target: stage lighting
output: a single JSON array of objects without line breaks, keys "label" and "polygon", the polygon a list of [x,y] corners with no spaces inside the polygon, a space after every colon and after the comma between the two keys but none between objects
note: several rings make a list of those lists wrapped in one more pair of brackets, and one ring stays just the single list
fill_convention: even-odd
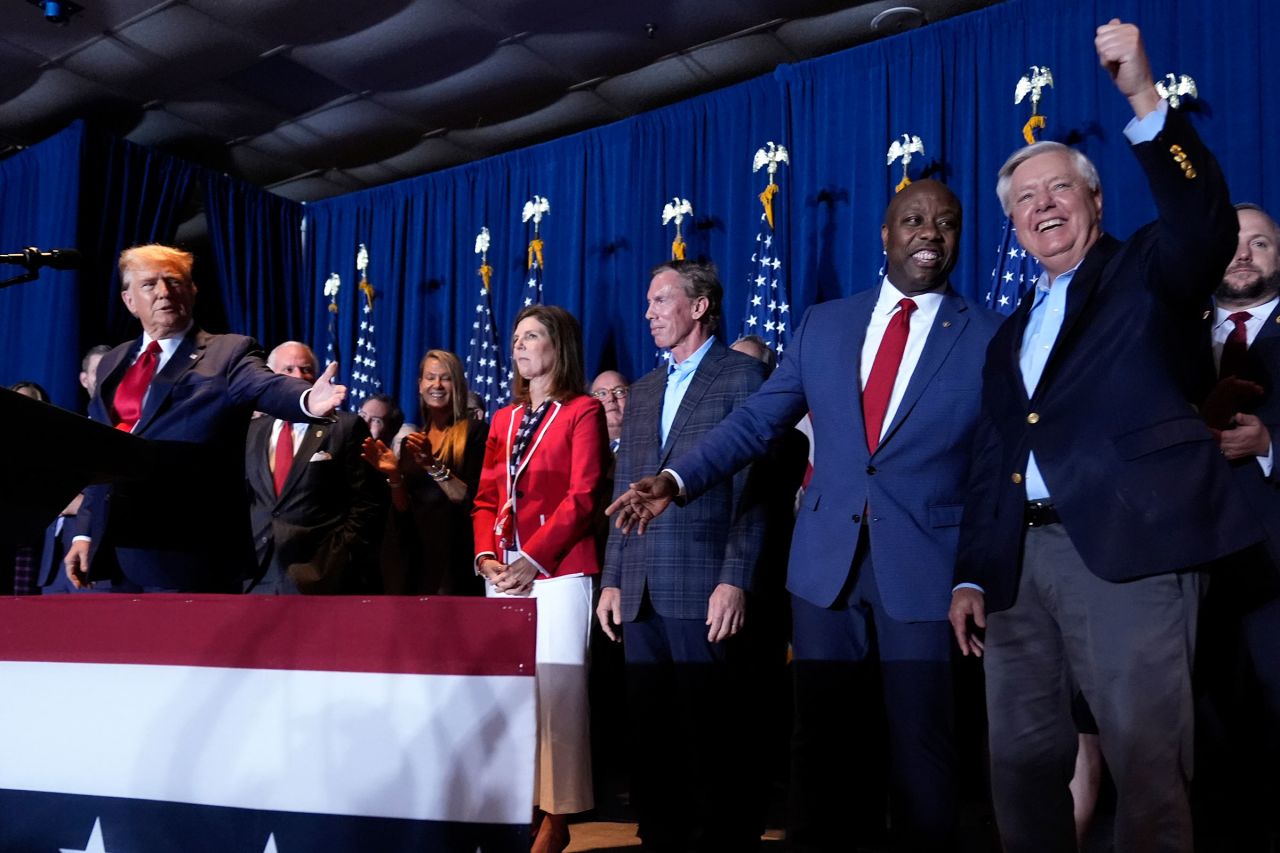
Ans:
[{"label": "stage lighting", "polygon": [[82,6],[70,0],[27,0],[33,5],[39,7],[46,21],[56,25],[66,25],[72,17],[83,10]]}]

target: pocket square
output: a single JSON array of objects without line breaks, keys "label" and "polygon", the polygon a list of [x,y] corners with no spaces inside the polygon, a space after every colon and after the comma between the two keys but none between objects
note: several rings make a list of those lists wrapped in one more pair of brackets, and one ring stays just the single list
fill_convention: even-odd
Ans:
[{"label": "pocket square", "polygon": [[328,461],[332,459],[331,454],[325,451],[318,451],[312,455],[309,461],[312,462]]}]

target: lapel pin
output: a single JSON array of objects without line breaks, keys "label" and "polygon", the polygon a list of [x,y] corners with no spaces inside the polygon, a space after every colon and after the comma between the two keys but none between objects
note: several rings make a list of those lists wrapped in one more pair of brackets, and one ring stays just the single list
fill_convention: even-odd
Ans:
[{"label": "lapel pin", "polygon": [[952,324],[950,320],[944,320],[941,324],[943,328],[949,328]]},{"label": "lapel pin", "polygon": [[321,430],[317,430],[316,433],[317,438],[322,437],[325,431]]},{"label": "lapel pin", "polygon": [[1208,320],[1212,314],[1212,310],[1205,310],[1202,315],[1202,320]]}]

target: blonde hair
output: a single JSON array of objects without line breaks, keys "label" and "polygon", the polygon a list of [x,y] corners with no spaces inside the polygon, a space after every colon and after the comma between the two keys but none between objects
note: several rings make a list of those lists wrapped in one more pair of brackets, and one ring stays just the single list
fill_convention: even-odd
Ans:
[{"label": "blonde hair", "polygon": [[[468,388],[461,360],[453,352],[433,348],[425,354],[420,363],[419,374],[420,382],[429,360],[437,360],[444,366],[451,379],[452,389],[450,424],[446,429],[439,456],[446,466],[453,469],[461,465],[466,448],[469,419],[467,412]],[[429,428],[430,418],[420,393],[420,416],[424,431]]]},{"label": "blonde hair", "polygon": [[118,262],[118,270],[120,277],[122,290],[126,289],[125,276],[126,270],[136,263],[171,263],[179,269],[187,283],[191,283],[194,258],[193,253],[161,244],[147,244],[128,248],[121,252]]}]

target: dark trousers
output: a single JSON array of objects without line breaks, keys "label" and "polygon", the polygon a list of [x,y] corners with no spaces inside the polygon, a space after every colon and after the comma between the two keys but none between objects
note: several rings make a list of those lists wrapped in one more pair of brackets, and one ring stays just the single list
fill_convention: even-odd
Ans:
[{"label": "dark trousers", "polygon": [[854,810],[865,803],[872,809],[867,818],[880,824],[862,832],[884,831],[882,768],[876,758],[886,743],[889,784],[889,809],[896,849],[950,851],[956,850],[956,763],[951,631],[946,621],[904,622],[891,618],[881,602],[864,527],[849,584],[835,605],[824,609],[793,595],[793,638],[795,689],[795,726],[792,744],[792,772],[788,840],[795,851],[850,851],[858,840]]},{"label": "dark trousers", "polygon": [[1136,851],[1191,851],[1192,837],[1188,800],[1193,728],[1191,666],[1198,601],[1198,575],[1169,573],[1119,584],[1103,580],[1089,572],[1061,524],[1028,529],[1017,596],[1012,608],[987,615],[985,661],[993,794],[997,821],[1005,853],[1075,853],[1076,841],[1069,784],[1075,764],[1077,733],[1070,710],[1077,684],[1098,723],[1101,747],[1117,791],[1114,844],[1117,853]]},{"label": "dark trousers", "polygon": [[625,670],[631,753],[631,797],[644,850],[677,853],[735,853],[757,849],[764,824],[763,787],[758,781],[762,763],[755,745],[761,740],[761,733],[753,730],[754,706],[746,684],[749,672],[741,635],[715,645],[707,641],[708,628],[702,620],[673,619],[656,614],[646,597],[639,618],[624,627]]}]

